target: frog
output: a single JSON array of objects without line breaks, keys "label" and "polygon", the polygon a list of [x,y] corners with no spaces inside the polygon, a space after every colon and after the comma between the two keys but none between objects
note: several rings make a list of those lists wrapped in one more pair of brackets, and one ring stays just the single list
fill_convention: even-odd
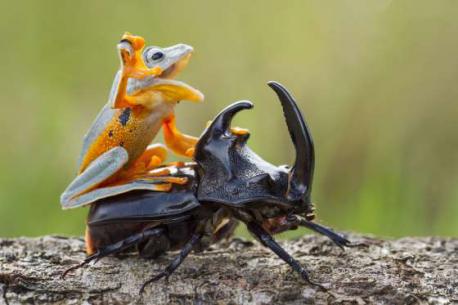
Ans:
[{"label": "frog", "polygon": [[[168,175],[174,170],[169,167],[161,168],[170,150],[179,156],[192,157],[198,138],[184,134],[177,128],[174,108],[182,100],[200,102],[204,100],[204,96],[200,91],[185,83],[174,79],[187,65],[193,51],[193,47],[182,43],[163,48],[156,46],[145,46],[145,38],[125,32],[117,46],[117,50],[121,65],[115,76],[107,102],[97,116],[83,140],[83,145],[78,162],[79,166],[78,174],[61,195],[60,200],[63,209],[74,208],[90,204],[100,199],[135,190],[168,191],[173,184],[185,184],[187,179]],[[164,132],[164,144],[150,144],[162,128]]]}]

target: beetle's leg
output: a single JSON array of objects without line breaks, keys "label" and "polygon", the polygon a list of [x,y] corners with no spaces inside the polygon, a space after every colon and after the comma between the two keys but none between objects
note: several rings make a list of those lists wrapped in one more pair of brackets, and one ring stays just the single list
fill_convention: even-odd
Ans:
[{"label": "beetle's leg", "polygon": [[299,273],[304,280],[310,284],[318,287],[324,290],[327,290],[323,286],[310,280],[307,271],[301,266],[299,262],[290,255],[276,242],[268,232],[264,230],[261,226],[254,222],[248,222],[247,225],[248,230],[256,236],[262,244],[270,249],[279,257],[284,261],[290,265],[295,271]]},{"label": "beetle's leg", "polygon": [[71,267],[64,271],[61,277],[64,278],[68,273],[72,271],[80,268],[94,260],[97,261],[102,258],[111,254],[118,253],[134,245],[139,243],[152,236],[156,236],[161,234],[164,232],[164,228],[150,228],[138,233],[130,236],[118,242],[97,250],[95,253],[89,256],[79,264]]},{"label": "beetle's leg", "polygon": [[288,230],[295,229],[299,226],[306,227],[318,233],[326,236],[331,239],[334,243],[342,249],[345,247],[351,247],[352,243],[342,236],[336,233],[331,229],[321,225],[305,219],[296,215],[289,215],[286,217],[281,217],[269,219],[263,223],[263,227],[267,229],[271,234],[275,234],[283,232]]},{"label": "beetle's leg", "polygon": [[342,249],[344,249],[344,247],[348,247],[351,246],[351,242],[342,236],[338,234],[331,229],[321,225],[304,219],[300,219],[299,225],[302,226],[306,227],[318,233],[326,236],[331,239],[334,243]]},{"label": "beetle's leg", "polygon": [[235,230],[238,225],[238,221],[233,218],[229,218],[227,223],[226,223],[213,232],[213,242],[218,242],[224,239],[228,240],[233,234]]},{"label": "beetle's leg", "polygon": [[140,290],[141,295],[144,291],[145,287],[149,284],[158,280],[164,277],[168,277],[178,268],[194,247],[201,239],[203,235],[202,233],[194,233],[191,238],[184,246],[181,250],[178,256],[174,258],[172,262],[166,267],[164,271],[161,272],[152,278],[146,281],[142,286]]}]

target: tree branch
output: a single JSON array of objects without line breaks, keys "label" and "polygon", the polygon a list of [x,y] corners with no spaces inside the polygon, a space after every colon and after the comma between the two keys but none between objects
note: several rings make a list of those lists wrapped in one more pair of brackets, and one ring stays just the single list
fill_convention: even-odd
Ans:
[{"label": "tree branch", "polygon": [[202,253],[191,254],[179,269],[170,278],[168,283],[162,280],[147,287],[142,297],[138,293],[142,283],[162,270],[176,253],[169,254],[154,261],[145,260],[130,254],[121,258],[111,257],[105,258],[95,264],[75,271],[62,280],[59,275],[68,267],[84,259],[84,245],[81,239],[50,236],[37,238],[0,239],[0,304],[80,304],[85,302],[93,304],[254,304],[451,304],[458,301],[458,239],[446,238],[405,238],[397,240],[382,240],[353,234],[347,237],[354,242],[367,244],[342,251],[325,238],[308,235],[296,241],[286,241],[281,244],[309,270],[312,279],[330,288],[325,292],[308,285],[284,263],[257,243],[245,242],[236,239],[225,246],[217,245]]}]

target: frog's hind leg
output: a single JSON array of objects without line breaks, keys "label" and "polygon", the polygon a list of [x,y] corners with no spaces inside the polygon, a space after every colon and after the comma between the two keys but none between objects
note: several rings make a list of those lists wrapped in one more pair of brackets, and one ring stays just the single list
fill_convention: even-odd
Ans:
[{"label": "frog's hind leg", "polygon": [[61,204],[64,209],[76,207],[93,201],[81,201],[79,198],[89,191],[108,179],[121,169],[128,161],[128,153],[123,147],[115,147],[100,155],[98,158],[91,162],[87,168],[73,180],[61,196]]},{"label": "frog's hind leg", "polygon": [[97,188],[74,198],[72,198],[63,204],[62,205],[64,209],[67,209],[81,206],[89,204],[101,199],[106,198],[136,190],[146,190],[163,192],[167,192],[171,190],[172,184],[167,182],[163,179],[156,179],[154,180],[135,180],[131,182],[124,184]]},{"label": "frog's hind leg", "polygon": [[[135,190],[148,190],[153,191],[166,192],[171,189],[173,184],[183,185],[187,183],[188,179],[184,177],[173,176],[171,170],[165,167],[163,168],[159,167],[165,160],[167,156],[167,149],[161,144],[155,144],[148,147],[144,153],[126,170],[120,170],[128,161],[127,153],[124,148],[118,147],[114,148],[93,161],[86,170],[75,179],[61,196],[61,204],[64,209],[79,207],[96,201],[100,199],[109,197]],[[116,173],[116,178],[111,177]]]}]

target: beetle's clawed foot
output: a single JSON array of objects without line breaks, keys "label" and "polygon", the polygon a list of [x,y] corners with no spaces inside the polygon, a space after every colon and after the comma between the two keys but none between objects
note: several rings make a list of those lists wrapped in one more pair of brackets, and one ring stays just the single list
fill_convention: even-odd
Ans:
[{"label": "beetle's clawed foot", "polygon": [[151,283],[159,280],[164,277],[168,280],[168,278],[181,264],[194,247],[202,240],[203,234],[195,232],[181,250],[178,256],[175,257],[172,261],[163,271],[144,283],[140,289],[139,294],[143,293],[146,286]]},{"label": "beetle's clawed foot", "polygon": [[345,248],[348,247],[354,247],[355,245],[343,236],[338,234],[334,232],[332,232],[326,235],[336,246],[337,246],[343,251],[345,251]]},{"label": "beetle's clawed foot", "polygon": [[61,274],[61,279],[64,279],[66,275],[70,272],[80,268],[88,264],[93,261],[97,262],[98,260],[104,256],[100,251],[97,251],[97,252],[89,256],[82,261],[82,262],[67,269]]},{"label": "beetle's clawed foot", "polygon": [[344,237],[343,236],[339,236],[339,237],[335,239],[331,239],[333,242],[343,250],[345,250],[345,247],[354,247],[355,245],[353,244],[348,240]]},{"label": "beetle's clawed foot", "polygon": [[144,283],[143,284],[139,291],[140,296],[141,295],[144,293],[146,286],[161,279],[165,277],[165,281],[168,282],[169,277],[171,274],[172,273],[167,270],[164,270],[152,278],[148,280]]},{"label": "beetle's clawed foot", "polygon": [[67,269],[61,274],[60,278],[63,279],[67,276],[67,274],[82,267],[87,264],[88,264],[88,261],[85,260],[79,264],[73,266]]},{"label": "beetle's clawed foot", "polygon": [[316,282],[310,279],[307,272],[304,270],[303,269],[301,273],[300,271],[300,274],[304,281],[305,281],[312,286],[316,287],[323,291],[328,291],[328,289],[319,283]]}]

